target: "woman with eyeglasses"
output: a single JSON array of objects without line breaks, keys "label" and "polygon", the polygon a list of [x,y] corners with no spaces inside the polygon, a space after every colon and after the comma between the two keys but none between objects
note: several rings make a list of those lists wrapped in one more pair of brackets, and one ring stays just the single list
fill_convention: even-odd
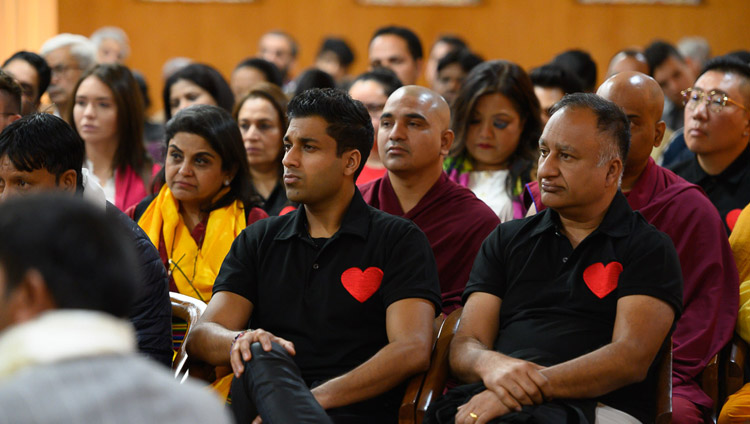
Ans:
[{"label": "woman with eyeglasses", "polygon": [[263,210],[270,216],[277,216],[292,205],[287,199],[284,185],[282,180],[283,166],[281,161],[284,153],[282,140],[287,128],[286,108],[288,101],[281,89],[274,84],[262,82],[250,88],[249,93],[240,100],[235,107],[233,115],[238,124],[241,133],[248,162],[251,182],[256,193],[261,197]]},{"label": "woman with eyeglasses", "polygon": [[74,123],[73,127],[85,142],[86,156],[85,167],[90,177],[103,187],[106,199],[120,209],[125,210],[136,204],[148,194],[152,178],[159,171],[159,166],[153,163],[147,154],[143,142],[144,108],[138,85],[126,66],[115,64],[96,65],[81,76],[73,92],[74,106],[69,112],[68,121]]},{"label": "woman with eyeglasses", "polygon": [[156,178],[157,184],[162,183],[157,194],[144,198],[130,214],[143,229],[157,248],[170,276],[170,290],[208,302],[211,298],[213,284],[224,258],[237,235],[250,224],[268,215],[257,206],[259,202],[251,183],[246,155],[239,129],[228,112],[215,106],[195,105],[179,111],[166,125],[167,155],[164,169]]},{"label": "woman with eyeglasses", "polygon": [[537,143],[541,133],[540,106],[529,77],[519,65],[503,60],[496,60],[477,65],[467,76],[452,106],[452,128],[455,133],[455,139],[449,155],[444,164],[444,169],[452,180],[469,188],[495,212],[502,222],[523,217],[526,213],[521,200],[524,185],[535,178],[537,158]]},{"label": "woman with eyeglasses", "polygon": [[356,182],[361,185],[384,176],[387,171],[380,158],[377,145],[377,136],[380,118],[387,100],[390,95],[403,85],[393,71],[387,68],[377,68],[372,71],[366,72],[356,77],[349,89],[349,95],[354,99],[363,103],[370,115],[374,131],[374,138],[373,147],[366,163]]}]

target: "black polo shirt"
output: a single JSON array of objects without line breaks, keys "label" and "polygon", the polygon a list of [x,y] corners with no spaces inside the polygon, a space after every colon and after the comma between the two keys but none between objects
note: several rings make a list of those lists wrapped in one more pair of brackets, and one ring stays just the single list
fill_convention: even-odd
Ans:
[{"label": "black polo shirt", "polygon": [[263,199],[262,208],[269,216],[278,216],[282,209],[288,206],[292,206],[297,207],[298,205],[289,201],[287,198],[285,188],[281,177],[267,199]]},{"label": "black polo shirt", "polygon": [[[618,191],[599,227],[573,249],[568,239],[560,233],[559,215],[549,208],[532,217],[503,223],[489,235],[480,249],[463,296],[465,302],[473,292],[486,292],[501,298],[500,329],[494,347],[497,352],[546,365],[557,364],[586,354],[611,342],[618,299],[630,295],[648,295],[662,300],[674,307],[676,323],[682,308],[682,277],[677,254],[669,237],[652,226],[638,213],[632,211],[623,195]],[[644,422],[653,420],[655,405],[655,366],[644,382],[625,387],[602,397],[599,401],[628,413]]]},{"label": "black polo shirt", "polygon": [[245,229],[234,242],[222,266],[213,288],[213,292],[229,291],[247,298],[253,305],[252,316],[247,328],[262,328],[293,342],[296,350],[295,360],[308,384],[336,377],[349,371],[370,358],[388,343],[386,328],[386,308],[394,302],[407,298],[422,298],[431,301],[439,312],[441,307],[440,287],[435,260],[427,238],[415,224],[408,220],[387,214],[367,205],[357,189],[339,230],[319,248],[309,235],[304,207],[280,217],[271,217],[257,222]]},{"label": "black polo shirt", "polygon": [[709,175],[701,167],[695,154],[690,159],[674,166],[672,170],[678,175],[690,182],[700,186],[717,209],[729,234],[741,210],[750,203],[750,143],[743,152],[723,171],[717,175]]}]

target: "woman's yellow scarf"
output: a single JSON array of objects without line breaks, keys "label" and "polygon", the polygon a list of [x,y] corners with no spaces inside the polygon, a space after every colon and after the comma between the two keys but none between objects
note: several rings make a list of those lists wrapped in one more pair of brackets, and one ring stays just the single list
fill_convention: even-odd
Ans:
[{"label": "woman's yellow scarf", "polygon": [[[241,201],[236,201],[229,205],[212,211],[208,218],[203,246],[199,250],[179,212],[179,202],[173,196],[168,187],[164,185],[155,199],[151,203],[137,222],[155,245],[159,246],[160,239],[163,235],[169,263],[169,271],[180,293],[208,302],[212,295],[212,288],[220,267],[234,240],[246,226],[245,212]],[[225,193],[226,189],[217,194],[217,199]]]}]

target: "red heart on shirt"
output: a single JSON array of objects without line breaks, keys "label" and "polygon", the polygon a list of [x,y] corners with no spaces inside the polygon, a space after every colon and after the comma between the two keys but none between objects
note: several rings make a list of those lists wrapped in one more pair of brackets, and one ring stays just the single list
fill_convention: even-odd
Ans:
[{"label": "red heart on shirt", "polygon": [[584,282],[595,295],[601,299],[613,291],[617,286],[619,276],[623,269],[622,265],[618,262],[609,262],[606,266],[600,262],[591,265],[584,270],[583,275]]},{"label": "red heart on shirt", "polygon": [[738,219],[740,214],[743,211],[740,209],[734,209],[727,213],[726,217],[726,221],[728,228],[729,226],[730,231],[732,231]]},{"label": "red heart on shirt", "polygon": [[343,272],[341,276],[341,281],[345,289],[357,300],[362,304],[367,300],[377,291],[381,284],[383,276],[383,271],[376,267],[370,267],[363,271],[360,268],[352,267]]}]

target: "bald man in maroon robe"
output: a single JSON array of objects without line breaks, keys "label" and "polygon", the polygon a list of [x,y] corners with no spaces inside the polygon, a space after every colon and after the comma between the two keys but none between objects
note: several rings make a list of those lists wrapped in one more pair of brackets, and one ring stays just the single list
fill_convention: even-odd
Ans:
[{"label": "bald man in maroon robe", "polygon": [[442,169],[442,163],[455,137],[450,127],[450,108],[441,96],[426,88],[415,86],[405,86],[393,93],[387,101],[382,115],[377,138],[379,152],[382,161],[388,171],[385,176],[360,187],[361,193],[368,204],[391,214],[411,219],[426,235],[431,245],[438,267],[443,303],[443,312],[448,313],[460,306],[461,296],[476,256],[482,242],[499,223],[497,215],[468,189],[450,181]]},{"label": "bald man in maroon robe", "polygon": [[[660,120],[664,99],[662,91],[654,79],[637,72],[628,71],[616,74],[602,84],[597,94],[615,103],[625,111],[631,122],[631,146],[623,175],[621,188],[633,210],[637,210],[653,225],[670,236],[678,252],[684,281],[683,300],[684,311],[673,333],[673,423],[703,423],[713,404],[712,400],[703,392],[697,379],[708,363],[732,337],[737,316],[737,308],[729,305],[739,305],[739,284],[737,271],[724,227],[718,212],[701,189],[655,163],[650,157],[651,150],[661,143],[666,123]],[[528,185],[538,211],[543,209],[535,182]]]}]

